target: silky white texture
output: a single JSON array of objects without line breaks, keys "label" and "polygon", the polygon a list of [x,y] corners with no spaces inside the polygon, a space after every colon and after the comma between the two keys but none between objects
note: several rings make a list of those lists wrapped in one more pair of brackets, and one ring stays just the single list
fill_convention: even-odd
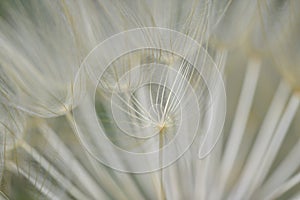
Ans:
[{"label": "silky white texture", "polygon": [[[292,67],[297,65],[297,26],[288,27],[298,21],[297,12],[285,12],[286,8],[298,9],[296,0],[287,2],[279,14],[285,19],[291,17],[291,23],[282,31],[267,26],[265,30],[277,30],[275,36],[268,38],[279,64],[284,70],[283,80],[279,81],[278,74],[268,65],[275,65],[264,53],[255,51],[257,56],[253,57],[254,47],[266,47],[259,26],[250,30],[248,25],[261,20],[256,13],[263,12],[263,18],[269,16],[268,9],[259,9],[256,1],[142,1],[54,1],[32,2],[32,8],[43,7],[48,13],[35,8],[33,18],[19,1],[17,6],[8,7],[7,12],[14,17],[9,21],[16,24],[10,25],[1,17],[1,63],[0,70],[1,100],[36,116],[48,117],[62,115],[66,116],[45,120],[38,118],[31,119],[26,123],[27,128],[20,132],[20,137],[11,140],[19,143],[14,149],[8,148],[4,155],[5,172],[27,180],[25,189],[35,198],[58,199],[142,199],[245,199],[299,198],[299,194],[294,189],[299,189],[299,163],[297,155],[299,148],[298,126],[299,114],[299,97],[293,93],[295,85],[290,76],[297,77],[297,69],[284,67],[288,61]],[[85,77],[80,76],[77,85],[71,85],[80,62],[95,45],[114,34],[126,30],[146,26],[158,26],[179,31],[197,40],[210,53],[226,80],[228,113],[223,135],[216,147],[203,161],[197,159],[200,144],[196,143],[173,165],[155,172],[137,175],[115,171],[101,165],[85,151],[74,136],[76,130],[72,116],[68,111],[75,108],[85,94]],[[96,109],[111,140],[129,149],[141,150],[141,146],[133,146],[132,142],[123,137],[119,137],[115,128],[108,120],[112,115],[102,109],[111,105],[104,102],[107,94],[114,86],[114,72],[108,70],[102,83],[98,85],[96,99],[98,104],[90,110],[85,107],[82,117],[89,122],[91,110]],[[133,63],[146,63],[138,55],[114,64],[123,66],[129,59]],[[107,157],[124,166],[127,162],[112,152],[108,152]],[[138,99],[148,106],[143,90],[137,93]],[[261,1],[271,8],[276,1]],[[161,58],[164,64],[173,63],[172,59]],[[126,77],[124,81],[132,80],[133,84],[140,81]],[[267,25],[271,25],[273,17],[265,21]],[[91,123],[88,128],[95,131],[95,124]],[[124,75],[125,67],[116,72]],[[150,147],[159,149],[160,145],[156,143]],[[9,189],[0,188],[8,196]],[[31,24],[34,20],[39,21],[39,26]],[[7,119],[7,114],[1,114],[1,119]],[[91,141],[101,147],[101,141],[95,141]],[[168,143],[171,138],[165,137],[164,142]],[[18,14],[17,7],[25,11]],[[208,38],[216,42],[207,44]],[[202,87],[204,96],[209,94]],[[55,21],[55,25],[43,22]],[[191,85],[196,86],[197,81],[193,80]],[[202,109],[208,105],[202,102]],[[13,119],[18,119],[17,115],[13,114]],[[287,79],[294,87],[290,88]],[[4,175],[4,180],[11,180]],[[134,166],[140,163],[129,163]],[[153,84],[152,90],[157,91]],[[183,74],[190,72],[182,70]],[[286,20],[278,21],[283,24]],[[119,89],[126,89],[128,85]],[[79,91],[72,91],[76,87]],[[8,120],[10,125],[16,126]]]}]

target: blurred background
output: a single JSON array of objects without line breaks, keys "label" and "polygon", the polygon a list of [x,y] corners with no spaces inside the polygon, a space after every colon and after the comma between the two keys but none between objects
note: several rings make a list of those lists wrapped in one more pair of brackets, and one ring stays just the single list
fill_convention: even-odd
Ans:
[{"label": "blurred background", "polygon": [[[300,1],[296,0],[98,0],[78,1],[74,0],[1,0],[0,5],[0,173],[1,180],[0,191],[0,199],[117,199],[153,200],[158,199],[209,199],[213,200],[224,199],[235,200],[244,199],[300,199],[300,114],[299,110],[300,64]],[[179,32],[198,42],[217,67],[222,75],[226,92],[226,115],[224,127],[218,142],[209,155],[202,159],[198,158],[199,145],[196,141],[175,163],[153,172],[139,174],[122,172],[101,164],[89,150],[89,144],[100,148],[104,141],[93,141],[92,136],[86,133],[78,133],[78,125],[73,112],[77,112],[89,121],[90,112],[89,107],[78,111],[77,95],[84,96],[87,87],[75,84],[81,77],[82,69],[81,64],[89,53],[99,44],[115,34],[136,28],[153,27],[165,28]],[[177,56],[171,55],[155,56],[156,51],[149,50],[149,52],[138,52],[122,60],[117,60],[113,67],[105,72],[101,80],[104,86],[98,85],[95,100],[95,107],[97,118],[104,130],[106,135],[113,143],[129,149],[137,144],[121,136],[110,111],[108,98],[114,84],[118,83],[118,75],[123,76],[134,63],[150,63],[154,61],[169,66]],[[139,163],[130,163],[109,151],[107,159],[115,159],[124,166],[139,165]],[[168,139],[160,140],[156,142],[158,151]],[[113,43],[111,49],[118,49],[118,44]],[[197,89],[197,83],[191,82]],[[94,125],[87,126],[92,130]],[[207,91],[202,95],[209,95]],[[213,114],[218,115],[218,110]]]}]

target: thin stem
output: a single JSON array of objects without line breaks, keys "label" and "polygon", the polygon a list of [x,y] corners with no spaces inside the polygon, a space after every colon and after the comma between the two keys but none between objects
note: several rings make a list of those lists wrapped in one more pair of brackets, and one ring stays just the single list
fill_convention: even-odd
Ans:
[{"label": "thin stem", "polygon": [[55,167],[51,165],[48,161],[33,148],[24,141],[23,140],[20,144],[20,147],[24,149],[28,154],[32,156],[32,158],[44,168],[59,184],[63,187],[73,196],[80,199],[91,199],[88,197],[81,191],[75,186],[65,177],[59,172],[55,169]]},{"label": "thin stem", "polygon": [[83,187],[96,199],[101,197],[105,200],[106,196],[102,190],[97,184],[93,178],[87,172],[81,164],[76,158],[66,145],[62,142],[55,132],[48,126],[45,124],[40,124],[39,127],[40,131],[44,136],[52,147],[56,149],[57,153],[62,156],[64,162],[69,165],[72,166],[70,171],[72,172],[74,176],[76,176],[83,184],[84,182]]},{"label": "thin stem", "polygon": [[260,164],[260,167],[253,178],[252,185],[251,185],[248,193],[247,198],[249,194],[249,198],[254,192],[261,184],[264,180],[267,175],[276,156],[281,146],[291,124],[298,109],[300,100],[298,96],[294,95],[290,98],[290,99],[288,104],[282,117],[278,125],[271,142],[266,153],[265,152],[264,158]]},{"label": "thin stem", "polygon": [[161,198],[159,199],[164,200],[166,200],[165,189],[164,191],[163,180],[163,152],[162,148],[164,144],[163,138],[164,136],[164,130],[162,129],[159,133],[159,157],[160,173],[160,190]]},{"label": "thin stem", "polygon": [[290,177],[295,173],[298,168],[300,164],[299,156],[300,148],[300,138],[297,143],[277,168],[276,168],[272,174],[260,189],[260,191],[258,195],[258,197],[264,197],[268,195],[269,193],[282,184]]},{"label": "thin stem", "polygon": [[300,173],[298,173],[298,174],[294,176],[289,180],[283,184],[275,190],[265,198],[263,199],[269,200],[276,199],[289,190],[295,186],[300,183]]},{"label": "thin stem", "polygon": [[239,199],[244,197],[245,193],[249,188],[250,183],[251,185],[252,178],[255,174],[260,166],[262,160],[269,144],[272,138],[273,134],[280,119],[281,115],[288,100],[290,93],[290,89],[283,80],[281,81],[271,103],[262,125],[257,135],[257,138],[248,157],[247,161],[244,168],[239,181],[236,185],[237,185],[235,190],[234,188],[231,199]]},{"label": "thin stem", "polygon": [[[45,185],[39,181],[37,181],[37,177],[34,177],[29,173],[18,167],[17,166],[16,164],[11,161],[8,161],[6,164],[8,170],[16,174],[20,174],[28,180],[40,193],[44,195],[48,198],[54,200],[58,200],[60,197],[56,194],[52,192],[49,188],[45,187]],[[2,199],[2,197],[3,193],[1,191],[0,199]],[[8,199],[7,197],[3,199]]]},{"label": "thin stem", "polygon": [[221,171],[220,191],[215,194],[221,197],[225,188],[227,179],[228,179],[238,153],[246,127],[255,92],[260,70],[261,65],[259,61],[255,60],[249,60],[240,96],[239,101],[228,140],[227,141],[226,147],[222,162]]},{"label": "thin stem", "polygon": [[[112,178],[111,174],[105,169],[107,168],[102,168],[102,165],[101,165],[88,154],[87,155],[87,156],[90,161],[90,163],[94,170],[94,172],[97,176],[98,179],[101,180],[101,185],[106,189],[104,190],[109,192],[106,192],[114,197],[112,198],[119,199],[128,199],[129,192],[131,192],[135,194],[131,197],[134,199],[143,199],[142,196],[139,191],[135,190],[136,189],[134,186],[129,189],[127,188],[132,185],[134,185],[130,183],[130,179],[129,179],[125,176],[122,177],[121,180],[117,180]],[[76,129],[74,124],[74,120],[72,114],[68,112],[66,115],[67,120],[69,123],[73,131],[77,134]],[[124,186],[122,186],[122,183],[124,183],[128,190],[124,191]],[[118,174],[122,176],[122,173]]]},{"label": "thin stem", "polygon": [[6,194],[4,194],[1,190],[0,192],[0,199],[3,200],[9,200],[9,199]]}]

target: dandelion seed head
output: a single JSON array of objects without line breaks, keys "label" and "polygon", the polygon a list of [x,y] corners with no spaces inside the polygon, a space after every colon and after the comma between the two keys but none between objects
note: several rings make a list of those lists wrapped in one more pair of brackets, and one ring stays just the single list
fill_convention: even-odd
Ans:
[{"label": "dandelion seed head", "polygon": [[[227,0],[150,0],[61,0],[27,1],[13,0],[0,2],[0,178],[0,198],[25,199],[122,199],[175,199],[236,200],[290,198],[299,199],[300,176],[299,171],[299,159],[300,141],[297,134],[299,117],[298,73],[299,54],[299,16],[297,0],[241,0],[237,1]],[[279,73],[275,72],[274,65],[279,69]],[[227,122],[223,130],[225,115]]]}]

